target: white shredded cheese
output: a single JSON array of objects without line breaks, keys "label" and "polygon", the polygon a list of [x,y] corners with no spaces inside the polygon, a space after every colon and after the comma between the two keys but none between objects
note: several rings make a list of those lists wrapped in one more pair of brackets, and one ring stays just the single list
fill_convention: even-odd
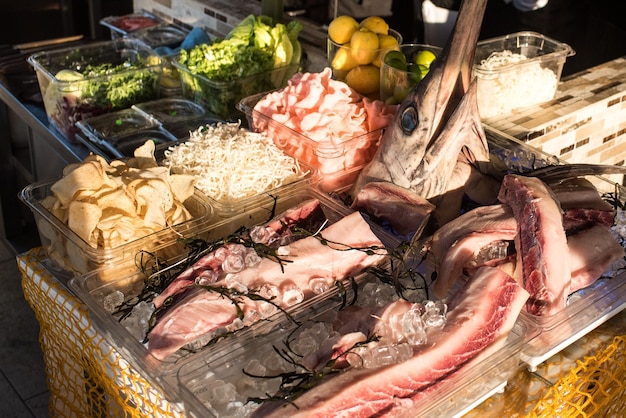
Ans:
[{"label": "white shredded cheese", "polygon": [[481,118],[488,118],[500,115],[505,115],[516,109],[530,106],[551,100],[554,96],[558,83],[558,78],[554,71],[549,68],[543,68],[540,62],[530,62],[523,65],[510,65],[522,63],[528,59],[526,56],[506,50],[499,52],[494,52],[486,59],[481,61],[479,69],[476,73],[478,86],[478,105]]},{"label": "white shredded cheese", "polygon": [[191,132],[189,140],[166,150],[163,162],[174,173],[196,175],[196,188],[221,203],[233,203],[285,185],[304,177],[308,173],[301,168],[297,160],[285,154],[263,133],[256,133],[240,127],[240,123],[219,123],[214,126],[208,125]]}]

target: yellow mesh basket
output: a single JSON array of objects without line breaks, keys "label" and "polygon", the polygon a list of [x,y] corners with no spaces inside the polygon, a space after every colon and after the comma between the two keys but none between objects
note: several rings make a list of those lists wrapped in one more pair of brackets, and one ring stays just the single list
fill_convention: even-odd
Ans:
[{"label": "yellow mesh basket", "polygon": [[40,339],[46,370],[48,388],[50,393],[49,408],[50,416],[69,417],[183,417],[183,409],[179,404],[170,402],[137,371],[133,369],[94,327],[89,318],[86,307],[51,275],[39,261],[43,256],[40,249],[34,249],[18,257],[18,266],[22,273],[22,288],[26,299],[34,311],[40,326]]}]

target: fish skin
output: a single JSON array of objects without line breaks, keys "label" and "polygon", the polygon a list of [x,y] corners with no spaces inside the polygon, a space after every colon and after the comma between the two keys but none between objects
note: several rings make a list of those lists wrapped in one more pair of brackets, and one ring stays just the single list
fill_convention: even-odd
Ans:
[{"label": "fish skin", "polygon": [[447,44],[438,59],[434,61],[428,74],[407,96],[400,105],[391,123],[385,132],[378,150],[371,162],[363,169],[353,187],[353,196],[366,184],[373,181],[386,181],[411,190],[434,203],[448,191],[448,184],[457,164],[472,164],[483,167],[489,165],[489,154],[487,141],[481,122],[476,99],[476,83],[471,81],[471,73],[476,45],[487,0],[468,1],[462,3],[456,24]]}]

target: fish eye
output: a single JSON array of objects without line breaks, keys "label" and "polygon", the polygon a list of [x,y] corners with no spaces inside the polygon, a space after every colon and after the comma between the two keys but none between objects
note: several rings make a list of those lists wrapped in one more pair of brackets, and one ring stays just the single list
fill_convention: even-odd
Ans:
[{"label": "fish eye", "polygon": [[400,119],[400,126],[403,132],[408,135],[412,133],[416,129],[418,125],[418,117],[416,109],[412,106],[409,106],[404,109]]}]

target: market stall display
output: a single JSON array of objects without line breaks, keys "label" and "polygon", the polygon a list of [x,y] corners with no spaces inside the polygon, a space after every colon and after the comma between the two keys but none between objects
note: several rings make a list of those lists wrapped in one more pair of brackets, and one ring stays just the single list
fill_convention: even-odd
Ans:
[{"label": "market stall display", "polygon": [[[155,158],[155,141],[147,141],[126,160],[108,161],[94,154],[80,165],[69,166],[63,178],[40,191],[38,184],[25,188],[22,198],[38,217],[48,268],[66,277],[70,288],[87,307],[89,317],[113,347],[120,347],[130,366],[148,376],[146,385],[179,388],[170,395],[188,416],[304,416],[315,413],[408,416],[462,416],[515,380],[519,365],[532,370],[626,308],[623,188],[596,177],[593,184],[584,178],[601,174],[597,166],[582,172],[480,123],[478,86],[466,83],[472,64],[462,58],[474,54],[478,18],[487,1],[464,2],[452,41],[398,107],[365,97],[337,77],[336,60],[320,73],[301,72],[279,80],[288,86],[237,99],[254,133],[236,122],[194,125],[219,112],[200,100],[171,99],[136,103],[123,110],[76,123],[86,134],[116,145],[124,135],[166,126],[189,127],[189,138],[171,143],[159,164]],[[298,55],[287,28],[273,54],[285,70]],[[252,16],[234,30],[231,39],[247,38],[263,19]],[[351,25],[352,33],[390,29],[375,18]],[[181,53],[182,61],[211,50],[217,43]],[[125,219],[130,213],[146,220],[156,231]],[[341,127],[347,132],[337,142],[327,140]],[[238,174],[250,165],[257,169],[250,177]],[[199,214],[189,202],[199,196]],[[271,172],[259,170],[266,159]],[[145,237],[127,236],[139,229]],[[343,105],[353,113],[339,113]]]}]

